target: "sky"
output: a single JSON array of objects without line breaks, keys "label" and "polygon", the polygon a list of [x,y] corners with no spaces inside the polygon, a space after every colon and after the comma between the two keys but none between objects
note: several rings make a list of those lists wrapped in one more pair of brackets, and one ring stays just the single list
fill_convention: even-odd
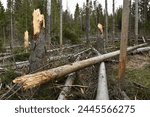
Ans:
[{"label": "sky", "polygon": [[[73,14],[75,10],[75,7],[78,2],[80,8],[81,7],[84,5],[82,4],[86,2],[86,0],[62,0],[63,2],[63,9],[65,10],[67,7],[68,6],[69,11]],[[109,14],[112,13],[112,1],[114,0],[107,0],[108,2],[108,12]],[[122,6],[123,2],[123,0],[115,0],[116,9],[117,8],[120,6]],[[105,7],[105,0],[97,0],[97,2],[102,4],[103,10]],[[7,0],[1,0],[4,5],[5,9],[7,5]],[[93,1],[95,0],[91,0]]]}]

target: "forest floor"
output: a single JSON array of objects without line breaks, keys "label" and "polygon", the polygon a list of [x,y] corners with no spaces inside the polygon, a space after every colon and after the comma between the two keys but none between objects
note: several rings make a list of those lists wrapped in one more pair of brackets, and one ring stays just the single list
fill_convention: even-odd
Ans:
[{"label": "forest floor", "polygon": [[[150,57],[148,54],[142,53],[144,54],[129,55],[128,57],[127,68],[125,76],[124,85],[124,90],[130,99],[135,100],[135,99],[140,100],[146,100],[150,99]],[[98,64],[91,66],[84,69],[76,72],[76,77],[74,83],[71,87],[71,91],[70,93],[66,95],[66,98],[70,100],[94,100],[96,97],[98,78],[98,72],[99,64]],[[57,100],[58,97],[60,92],[64,86],[67,76],[51,81],[48,83],[26,92],[22,91],[20,91],[16,94],[9,99],[20,99],[51,100]],[[118,90],[116,76],[117,78],[118,68],[118,62],[114,62],[110,61],[113,60],[118,61],[118,57],[115,57],[110,60],[106,61],[106,69],[108,82],[109,96],[110,100],[117,100],[124,99]],[[0,76],[1,79],[4,79],[3,86],[1,90],[0,91],[0,98],[7,90],[8,92],[8,87],[5,86],[12,81],[12,79],[16,78],[17,76],[13,73],[15,72],[11,70]],[[75,61],[76,58],[68,57],[60,60],[58,60],[54,62],[50,62],[46,69],[54,68],[62,65],[69,64]],[[83,46],[74,48],[70,49],[67,49],[62,52],[64,54],[76,54],[82,51],[87,49],[87,46]],[[80,60],[82,60],[96,56],[92,51],[88,51],[90,52],[86,52],[80,56]],[[58,55],[62,55],[57,50],[55,53],[51,53],[50,56]]]}]

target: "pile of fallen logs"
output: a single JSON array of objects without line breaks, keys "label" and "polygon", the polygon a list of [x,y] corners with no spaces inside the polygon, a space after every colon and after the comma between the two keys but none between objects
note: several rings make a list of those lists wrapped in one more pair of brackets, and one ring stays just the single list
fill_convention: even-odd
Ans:
[{"label": "pile of fallen logs", "polygon": [[[120,50],[116,51],[99,56],[95,57],[80,61],[74,62],[74,63],[62,66],[48,70],[47,70],[40,72],[36,73],[23,76],[17,78],[13,80],[13,83],[22,85],[23,89],[30,89],[34,87],[36,87],[49,81],[57,78],[61,78],[61,77],[71,73],[79,70],[89,66],[103,61],[109,58],[114,57],[118,55],[119,55],[120,51],[118,51]],[[145,44],[147,43],[139,45],[133,47],[129,47],[127,50],[127,51],[131,51],[144,46],[148,44]]]}]

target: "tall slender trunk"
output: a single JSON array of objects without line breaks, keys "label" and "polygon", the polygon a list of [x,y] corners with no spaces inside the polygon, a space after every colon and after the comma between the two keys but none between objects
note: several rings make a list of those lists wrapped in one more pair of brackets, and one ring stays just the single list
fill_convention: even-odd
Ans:
[{"label": "tall slender trunk", "polygon": [[63,14],[62,7],[62,0],[60,0],[60,45],[61,49],[63,45],[62,34],[62,12]]},{"label": "tall slender trunk", "polygon": [[[131,11],[130,9],[129,19],[129,43],[131,46],[132,42],[131,36],[132,32],[132,16]],[[130,0],[130,3],[129,6],[131,10],[132,8],[132,0]]]},{"label": "tall slender trunk", "polygon": [[124,78],[126,66],[127,54],[127,48],[128,38],[128,34],[129,18],[129,14],[130,10],[129,6],[130,0],[125,0],[123,1],[123,5],[122,20],[122,24],[121,39],[120,50],[119,65],[118,80],[121,81],[122,81],[123,77]]},{"label": "tall slender trunk", "polygon": [[47,40],[46,38],[47,42],[48,47],[51,43],[50,29],[51,22],[50,24],[51,19],[50,21],[51,15],[51,0],[47,0],[47,26],[46,24],[47,28],[47,32],[46,36]]},{"label": "tall slender trunk", "polygon": [[5,47],[6,41],[6,36],[5,27],[3,27],[3,47]]},{"label": "tall slender trunk", "polygon": [[107,0],[105,0],[105,39],[106,45],[104,46],[107,46],[108,42],[108,13]]},{"label": "tall slender trunk", "polygon": [[147,4],[147,0],[144,0],[144,36],[146,36],[146,32],[147,32],[146,28],[147,16],[147,10],[148,12]]},{"label": "tall slender trunk", "polygon": [[90,21],[89,8],[89,0],[86,0],[86,41],[88,45],[90,43],[89,39],[90,27]]},{"label": "tall slender trunk", "polygon": [[139,15],[138,12],[139,14],[138,9],[139,4],[138,6],[139,0],[135,0],[135,44],[139,45],[138,44],[138,22]]},{"label": "tall slender trunk", "polygon": [[11,24],[10,26],[11,32],[11,41],[10,45],[12,49],[13,47],[13,39],[14,41],[13,32],[13,0],[11,0],[11,10],[10,15],[11,19],[10,17],[11,22],[10,20]]},{"label": "tall slender trunk", "polygon": [[28,15],[27,8],[28,10],[27,6],[28,8],[27,4],[27,0],[26,1],[26,10],[25,8],[26,12],[26,30],[28,30]]},{"label": "tall slender trunk", "polygon": [[113,0],[113,41],[114,43],[115,35],[115,0]]}]

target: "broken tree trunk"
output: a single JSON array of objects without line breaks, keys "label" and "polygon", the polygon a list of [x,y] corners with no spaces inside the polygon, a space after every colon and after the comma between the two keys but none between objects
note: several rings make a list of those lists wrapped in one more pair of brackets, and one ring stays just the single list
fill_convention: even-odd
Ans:
[{"label": "broken tree trunk", "polygon": [[[99,56],[95,57],[80,61],[70,64],[62,66],[48,70],[47,70],[33,74],[26,75],[21,77],[19,77],[13,80],[13,83],[22,85],[23,89],[28,89],[38,86],[47,82],[54,79],[59,78],[66,75],[76,71],[97,63],[104,61],[104,60],[109,58],[114,57],[120,54],[120,50],[116,51]],[[145,44],[147,43],[139,45],[133,47],[129,47],[128,50],[129,51],[131,51],[140,47],[142,47],[148,44]]]},{"label": "broken tree trunk", "polygon": [[45,29],[45,24],[44,15],[41,14],[39,9],[35,10],[34,9],[33,16],[33,39],[31,45],[31,54],[29,58],[30,68],[29,67],[30,71],[31,72],[32,72],[40,68],[44,65],[45,65],[46,59],[46,51],[45,44],[46,46],[45,37],[45,32],[44,27]]},{"label": "broken tree trunk", "polygon": [[120,81],[123,79],[124,79],[125,71],[126,67],[127,53],[127,48],[128,38],[128,34],[129,18],[129,13],[130,11],[129,6],[130,0],[124,0],[123,2],[123,6],[122,21],[122,25],[121,38],[120,49],[119,64],[119,70],[117,79]]},{"label": "broken tree trunk", "polygon": [[105,45],[103,35],[103,27],[99,22],[98,27],[99,31],[96,45],[96,49],[101,53],[103,54],[104,52]]},{"label": "broken tree trunk", "polygon": [[25,31],[24,36],[24,46],[26,53],[28,52],[29,44],[29,36],[28,31]]},{"label": "broken tree trunk", "polygon": [[[106,63],[102,62],[99,67],[98,84],[97,91],[96,100],[109,100],[108,89],[107,84],[107,80],[106,71],[105,64]],[[102,56],[101,55],[97,50],[93,48],[93,50],[98,56]]]}]

